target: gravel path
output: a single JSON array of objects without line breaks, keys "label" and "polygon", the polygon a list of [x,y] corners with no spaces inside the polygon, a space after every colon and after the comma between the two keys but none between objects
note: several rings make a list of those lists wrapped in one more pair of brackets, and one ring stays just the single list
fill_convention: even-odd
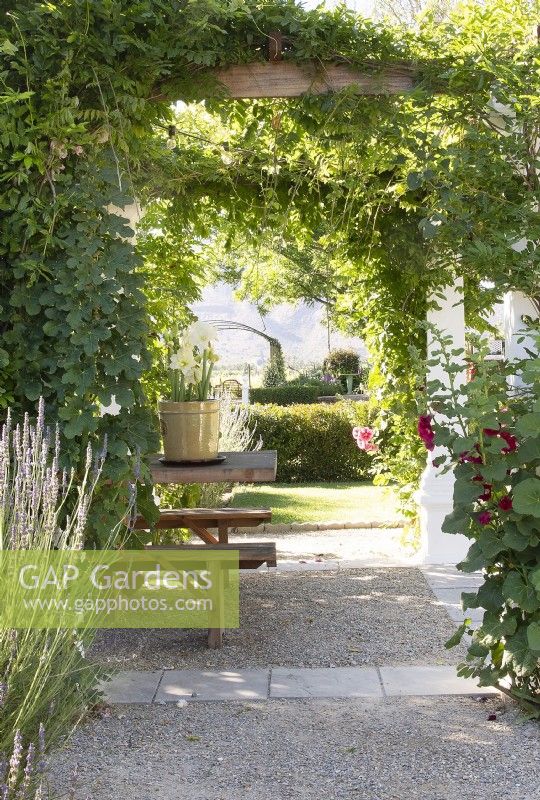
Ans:
[{"label": "gravel path", "polygon": [[[57,754],[52,765],[52,784],[65,792],[65,777],[71,774],[75,761],[79,764],[79,783],[74,798],[97,800],[180,800],[347,800],[487,800],[497,796],[506,800],[537,800],[540,769],[540,734],[538,725],[521,721],[512,707],[501,713],[499,700],[480,701],[467,698],[412,699],[381,701],[275,701],[242,705],[231,703],[192,703],[185,706],[125,706],[102,719],[91,721],[78,731],[66,749]],[[497,711],[497,721],[487,721],[488,714]]]},{"label": "gravel path", "polygon": [[371,558],[383,561],[403,562],[407,560],[408,553],[403,544],[403,530],[398,528],[354,529],[339,529],[319,531],[307,530],[296,531],[289,528],[286,532],[252,530],[248,533],[236,533],[230,540],[234,542],[267,541],[277,543],[278,564],[284,560],[312,559],[318,557],[327,560],[341,559],[352,560]]},{"label": "gravel path", "polygon": [[241,668],[273,665],[282,666],[340,666],[408,664],[456,664],[465,651],[445,651],[444,644],[454,631],[455,627],[428,587],[421,571],[410,568],[371,568],[367,569],[298,573],[242,573],[240,596],[241,628],[227,632],[223,649],[211,651],[206,646],[206,632],[201,630],[123,630],[101,631],[91,651],[91,658],[121,669],[192,668]]}]

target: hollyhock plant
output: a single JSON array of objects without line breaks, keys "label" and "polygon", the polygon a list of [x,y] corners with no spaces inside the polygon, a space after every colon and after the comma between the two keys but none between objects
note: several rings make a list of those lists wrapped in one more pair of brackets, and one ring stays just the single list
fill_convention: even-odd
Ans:
[{"label": "hollyhock plant", "polygon": [[[532,334],[526,358],[513,362],[494,362],[488,359],[486,345],[477,340],[472,348],[476,374],[464,384],[463,376],[455,366],[459,356],[452,343],[436,332],[432,336],[440,348],[434,357],[432,348],[429,368],[437,356],[444,367],[444,381],[439,377],[427,381],[418,399],[422,412],[417,429],[427,447],[437,446],[435,465],[445,472],[453,471],[453,509],[442,524],[443,533],[465,535],[470,541],[469,551],[457,568],[467,573],[484,571],[484,585],[462,595],[465,621],[447,646],[458,644],[465,635],[468,646],[467,661],[459,665],[458,674],[479,679],[482,686],[492,685],[509,694],[525,707],[528,713],[540,720],[540,330]],[[485,609],[482,622],[473,623],[466,613],[468,608]],[[426,414],[426,396],[429,400]]]}]

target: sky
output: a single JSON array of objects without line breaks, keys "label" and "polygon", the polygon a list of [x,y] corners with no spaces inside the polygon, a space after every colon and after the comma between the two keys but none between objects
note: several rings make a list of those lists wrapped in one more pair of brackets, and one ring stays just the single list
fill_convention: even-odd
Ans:
[{"label": "sky", "polygon": [[[350,8],[357,12],[366,16],[371,15],[374,6],[375,0],[345,0],[345,4]],[[320,4],[321,0],[300,0],[300,3],[305,7],[309,9],[314,8]],[[330,7],[334,7],[339,4],[339,0],[326,0],[326,4]]]}]

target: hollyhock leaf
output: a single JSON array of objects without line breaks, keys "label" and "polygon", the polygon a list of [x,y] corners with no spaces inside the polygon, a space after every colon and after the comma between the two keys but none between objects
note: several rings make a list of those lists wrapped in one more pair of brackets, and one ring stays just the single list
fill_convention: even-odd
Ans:
[{"label": "hollyhock leaf", "polygon": [[534,651],[531,651],[525,627],[521,627],[514,635],[507,638],[505,644],[505,652],[503,660],[504,665],[511,663],[518,676],[528,675],[537,668],[538,656]]},{"label": "hollyhock leaf", "polygon": [[529,575],[529,580],[536,590],[536,591],[540,593],[540,566],[534,569]]},{"label": "hollyhock leaf", "polygon": [[490,611],[495,611],[503,606],[504,600],[502,590],[503,581],[498,578],[487,578],[484,583],[479,589],[477,593],[479,607],[483,608]]},{"label": "hollyhock leaf", "polygon": [[464,533],[469,527],[470,518],[457,508],[447,516],[443,522],[441,529],[444,533]]},{"label": "hollyhock leaf", "polygon": [[513,493],[513,505],[514,511],[520,514],[529,515],[536,517],[540,517],[540,478],[528,478],[515,485]]},{"label": "hollyhock leaf", "polygon": [[485,558],[492,559],[505,549],[505,544],[493,530],[487,529],[481,532],[477,541]]},{"label": "hollyhock leaf", "polygon": [[488,610],[484,615],[480,633],[497,641],[503,637],[513,635],[517,627],[517,621],[515,617],[507,615],[503,616],[493,611]]},{"label": "hollyhock leaf", "polygon": [[532,412],[523,415],[517,422],[516,427],[517,432],[527,438],[540,436],[540,412]]},{"label": "hollyhock leaf", "polygon": [[534,587],[526,582],[518,571],[510,571],[505,578],[502,590],[503,595],[506,600],[514,603],[520,607],[523,611],[529,612],[533,612],[540,608],[540,600]]},{"label": "hollyhock leaf", "polygon": [[467,504],[476,500],[484,493],[484,487],[477,482],[470,481],[469,479],[456,479],[454,487],[454,502],[461,504]]},{"label": "hollyhock leaf", "polygon": [[503,528],[504,530],[503,541],[507,547],[520,552],[526,549],[529,543],[529,537],[520,532],[516,524],[514,523],[506,523]]},{"label": "hollyhock leaf", "polygon": [[529,537],[535,534],[540,533],[540,525],[537,519],[528,517],[524,517],[516,520],[517,527],[521,533]]},{"label": "hollyhock leaf", "polygon": [[454,440],[452,444],[452,451],[458,455],[464,452],[467,452],[473,449],[478,438],[471,436],[469,437],[459,437]]},{"label": "hollyhock leaf", "polygon": [[457,565],[458,569],[463,572],[469,574],[477,571],[485,566],[486,557],[480,545],[476,540],[471,546],[464,560]]},{"label": "hollyhock leaf", "polygon": [[475,609],[480,607],[480,605],[477,592],[461,592],[461,602],[462,610],[465,611],[468,609]]},{"label": "hollyhock leaf", "polygon": [[525,464],[540,458],[540,435],[535,438],[527,438],[521,445],[519,451],[519,459],[520,463]]},{"label": "hollyhock leaf", "polygon": [[466,619],[457,629],[450,639],[445,643],[445,648],[450,649],[460,644],[461,641],[468,628],[471,621],[470,619]]},{"label": "hollyhock leaf", "polygon": [[499,461],[489,465],[483,465],[481,469],[483,477],[486,482],[497,481],[502,481],[506,476],[507,465],[505,461]]},{"label": "hollyhock leaf", "polygon": [[532,650],[540,651],[540,622],[533,622],[528,625],[527,630],[527,638],[529,646]]}]

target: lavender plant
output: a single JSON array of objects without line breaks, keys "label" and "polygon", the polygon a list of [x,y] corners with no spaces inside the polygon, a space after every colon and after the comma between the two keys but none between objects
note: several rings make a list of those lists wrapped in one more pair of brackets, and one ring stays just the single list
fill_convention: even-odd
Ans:
[{"label": "lavender plant", "polygon": [[44,763],[45,745],[44,728],[40,725],[38,744],[37,748],[32,741],[24,748],[22,733],[18,730],[14,734],[10,759],[0,759],[0,800],[44,800],[45,795],[44,776]]},{"label": "lavender plant", "polygon": [[[39,785],[35,787],[32,769],[36,751],[31,742],[39,741],[38,754],[44,749],[44,722],[47,727],[47,740],[49,744],[68,732],[99,696],[95,688],[101,675],[99,668],[86,661],[85,652],[92,636],[91,630],[53,629],[48,630],[0,628],[0,764],[11,756],[3,775],[0,767],[0,800],[15,798],[22,800],[39,796]],[[82,549],[88,514],[93,493],[102,470],[106,448],[94,457],[89,447],[81,478],[61,468],[61,440],[58,426],[52,429],[44,424],[44,400],[40,400],[35,424],[25,415],[22,423],[14,424],[9,411],[0,436],[0,550],[19,550]]]},{"label": "lavender plant", "polygon": [[60,468],[60,431],[57,424],[54,430],[44,424],[44,399],[40,399],[36,424],[32,425],[26,413],[22,424],[13,425],[10,409],[0,435],[0,549],[80,549],[83,545],[83,537],[92,495],[101,472],[106,448],[93,460],[90,444],[87,449],[85,468],[80,482],[75,486],[75,474],[73,469],[69,472]]}]

